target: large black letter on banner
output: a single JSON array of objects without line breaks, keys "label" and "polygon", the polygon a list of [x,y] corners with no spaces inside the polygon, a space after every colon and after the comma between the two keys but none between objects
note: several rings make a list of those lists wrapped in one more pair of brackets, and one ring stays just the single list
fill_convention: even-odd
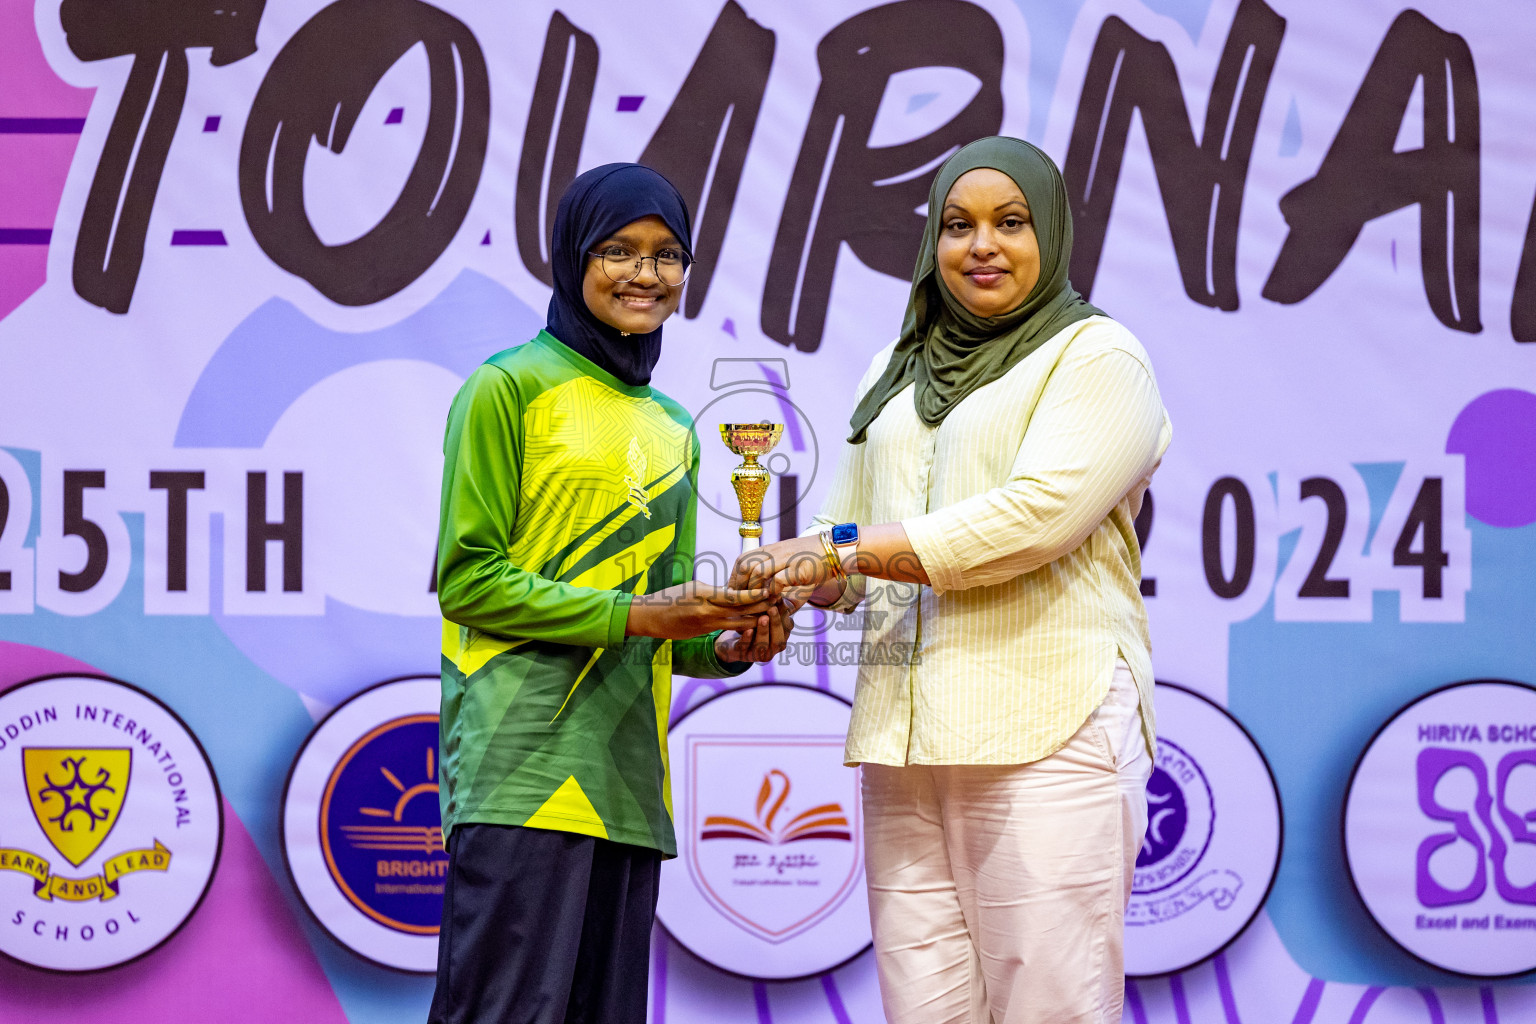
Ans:
[{"label": "large black letter on banner", "polygon": [[[821,343],[838,251],[843,242],[869,268],[903,279],[909,278],[926,216],[914,210],[925,203],[934,169],[960,145],[997,132],[1002,123],[1003,38],[995,21],[982,8],[956,0],[900,0],[855,15],[828,32],[817,48],[822,78],[791,179],[773,249],[763,295],[761,321],[765,335],[805,352],[815,352]],[[868,141],[889,78],[900,71],[930,66],[955,67],[977,76],[982,86],[966,107],[948,123],[924,137],[894,146],[869,148]]]},{"label": "large black letter on banner", "polygon": [[558,201],[575,177],[598,67],[599,51],[593,36],[576,27],[557,10],[551,17],[528,115],[518,170],[514,214],[519,253],[526,269],[546,285],[553,285],[548,250]]},{"label": "large black letter on banner", "polygon": [[222,67],[256,52],[255,39],[265,0],[149,0],[127,4],[112,0],[63,0],[58,13],[71,51],[84,62],[132,55],[133,61],[84,206],[74,254],[73,281],[77,294],[88,302],[120,314],[128,311],[142,262],[147,228],[168,153],[183,108],[188,80],[187,47],[212,47],[211,64]]},{"label": "large black letter on banner", "polygon": [[1536,342],[1536,208],[1533,208],[1515,281],[1511,312],[1511,329],[1513,338],[1516,342],[1529,343]]},{"label": "large black letter on banner", "polygon": [[[1406,10],[1391,25],[1317,174],[1282,197],[1280,208],[1291,229],[1261,294],[1280,303],[1297,303],[1312,294],[1341,264],[1366,222],[1416,203],[1420,206],[1421,263],[1426,295],[1436,317],[1446,326],[1471,333],[1479,332],[1480,109],[1472,53],[1462,36],[1442,30],[1416,11]],[[1410,97],[1419,78],[1423,83],[1423,149],[1393,152]]]},{"label": "large black letter on banner", "polygon": [[748,18],[739,4],[732,0],[723,8],[679,92],[638,161],[659,171],[677,186],[694,214],[693,254],[697,261],[686,287],[683,307],[686,318],[696,317],[703,306],[719,256],[766,87],[775,47],[774,33]]},{"label": "large black letter on banner", "polygon": [[1074,244],[1069,277],[1084,296],[1090,295],[1101,257],[1133,112],[1139,108],[1178,264],[1187,296],[1203,305],[1234,311],[1239,304],[1236,276],[1237,242],[1242,200],[1258,119],[1285,29],[1285,21],[1261,0],[1243,0],[1236,12],[1212,84],[1201,141],[1197,145],[1173,61],[1163,44],[1146,39],[1117,17],[1109,17],[1102,26],[1089,60],[1063,172],[1074,213]]},{"label": "large black letter on banner", "polygon": [[[321,10],[292,37],[276,57],[252,105],[241,147],[239,181],[244,214],[257,242],[276,264],[305,279],[335,303],[357,306],[375,303],[405,288],[435,262],[457,233],[477,188],[487,146],[489,123],[489,82],[483,54],[473,34],[460,20],[419,0],[340,0]],[[340,154],[365,103],[378,81],[408,50],[424,44],[429,63],[431,99],[426,130],[419,154],[395,204],[378,224],[354,241],[330,247],[318,239],[304,207],[303,170],[311,138]]]}]

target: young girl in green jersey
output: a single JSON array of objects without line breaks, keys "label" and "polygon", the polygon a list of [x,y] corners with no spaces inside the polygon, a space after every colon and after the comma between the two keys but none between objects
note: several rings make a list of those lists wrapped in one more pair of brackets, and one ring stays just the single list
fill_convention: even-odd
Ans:
[{"label": "young girl in green jersey", "polygon": [[691,261],[689,216],[681,196],[660,174],[636,164],[608,164],[578,176],[558,205],[551,251],[554,286],[546,329],[528,343],[496,354],[472,374],[452,404],[446,436],[439,547],[439,596],[444,618],[440,755],[443,828],[450,855],[431,1022],[477,1022],[644,1021],[649,943],[662,858],[676,856],[666,747],[671,675],[729,677],[777,653],[791,624],[767,591],[731,591],[692,580],[699,443],[688,413],[648,383],[661,349],[661,323],[676,309]]}]

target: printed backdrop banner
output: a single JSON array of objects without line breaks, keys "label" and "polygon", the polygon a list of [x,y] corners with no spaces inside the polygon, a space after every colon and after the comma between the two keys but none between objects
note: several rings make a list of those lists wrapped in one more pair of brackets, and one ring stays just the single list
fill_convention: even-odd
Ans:
[{"label": "printed backdrop banner", "polygon": [[[1210,756],[1172,735],[1146,869],[1204,882],[1144,919],[1217,922],[1177,971],[1128,983],[1127,1021],[1490,1022],[1536,1019],[1536,731],[1525,689],[1536,683],[1536,107],[1528,101],[1536,9],[1517,3],[1272,0],[702,0],[673,4],[370,0],[107,4],[91,0],[0,0],[0,687],[50,675],[115,679],[168,707],[208,753],[225,823],[207,896],[167,941],[88,980],[67,969],[117,957],[83,949],[161,876],[147,869],[87,908],[92,937],[35,892],[42,871],[92,879],[123,849],[187,848],[178,830],[75,844],[42,791],[72,771],[99,788],[121,773],[100,749],[148,749],[136,722],[86,723],[58,686],[17,690],[0,725],[0,801],[38,818],[0,823],[0,924],[0,1020],[421,1021],[431,980],[353,952],[310,914],[283,853],[283,794],[298,754],[327,712],[380,682],[437,673],[440,628],[432,585],[442,423],[455,388],[490,353],[527,340],[545,319],[552,209],[574,174],[605,161],[642,160],[669,175],[695,210],[697,267],[667,334],[656,383],[695,413],[703,440],[699,574],[718,574],[739,545],[719,421],[784,422],[764,517],[769,538],[802,530],[826,491],[860,374],[898,330],[932,171],[961,143],[996,132],[1035,140],[1063,166],[1076,222],[1073,282],[1147,345],[1176,431],[1139,523],[1158,677],[1226,709],[1252,739],[1231,744],[1284,823],[1272,889],[1246,930],[1220,916],[1252,914],[1279,840],[1244,855],[1219,807],[1240,778]],[[436,782],[429,747],[399,726],[400,749],[365,748],[393,781],[331,768],[345,850],[378,851],[375,918],[420,930],[439,872],[415,809]],[[760,981],[721,971],[657,931],[651,1020],[881,1021],[871,955],[793,981]],[[811,617],[783,657],[738,681],[801,684],[849,699],[860,648],[848,621]],[[726,684],[677,679],[673,721]],[[104,824],[121,798],[101,789],[78,813]],[[334,868],[368,878],[366,851]]]}]

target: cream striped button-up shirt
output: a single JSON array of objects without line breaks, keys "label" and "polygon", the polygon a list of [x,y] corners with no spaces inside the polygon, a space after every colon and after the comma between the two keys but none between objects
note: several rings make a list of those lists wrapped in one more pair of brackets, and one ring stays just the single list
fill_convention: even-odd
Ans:
[{"label": "cream striped button-up shirt", "polygon": [[[1106,696],[1117,657],[1127,661],[1138,687],[1149,749],[1153,749],[1152,673],[1146,612],[1140,593],[1140,554],[1132,523],[1172,433],[1146,353],[1134,336],[1110,318],[1092,317],[1069,326],[1002,376],[965,397],[936,428],[918,419],[910,386],[887,403],[861,445],[845,444],[829,495],[813,531],[847,520],[865,525],[901,521],[932,586],[864,579],[864,642],[845,757],[849,764],[1016,764],[1040,759],[1061,748]],[[885,368],[895,343],[878,353],[857,389],[860,399]]]}]

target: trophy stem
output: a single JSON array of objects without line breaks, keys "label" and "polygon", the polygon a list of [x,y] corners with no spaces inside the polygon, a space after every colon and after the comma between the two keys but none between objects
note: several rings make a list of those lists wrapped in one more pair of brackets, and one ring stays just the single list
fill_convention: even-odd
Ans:
[{"label": "trophy stem", "polygon": [[749,550],[760,546],[762,533],[761,510],[770,475],[766,468],[757,463],[757,453],[749,452],[744,455],[744,461],[731,473],[731,482],[742,511],[742,519],[737,530],[742,539],[742,550]]}]

